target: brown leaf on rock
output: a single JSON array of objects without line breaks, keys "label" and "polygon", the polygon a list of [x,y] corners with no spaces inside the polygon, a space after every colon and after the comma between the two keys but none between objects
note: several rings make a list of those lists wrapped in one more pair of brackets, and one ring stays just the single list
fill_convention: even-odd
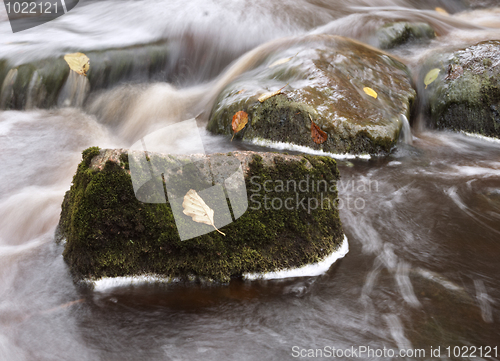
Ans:
[{"label": "brown leaf on rock", "polygon": [[233,116],[232,120],[232,124],[233,136],[230,141],[232,141],[236,133],[240,131],[245,127],[248,122],[248,114],[244,111],[239,111]]},{"label": "brown leaf on rock", "polygon": [[317,125],[311,120],[311,134],[312,138],[315,143],[320,144],[324,143],[327,140],[328,136],[326,132],[325,132]]}]

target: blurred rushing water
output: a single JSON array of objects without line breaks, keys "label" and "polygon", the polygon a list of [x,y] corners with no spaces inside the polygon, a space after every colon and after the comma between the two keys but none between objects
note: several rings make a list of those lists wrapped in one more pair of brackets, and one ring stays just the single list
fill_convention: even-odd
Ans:
[{"label": "blurred rushing water", "polygon": [[[487,39],[500,39],[500,10],[490,9],[444,16],[432,10],[438,5],[453,14],[464,10],[461,1],[361,0],[346,2],[338,0],[222,1],[107,1],[82,2],[66,16],[36,28],[12,35],[2,4],[0,8],[0,56],[16,64],[70,52],[112,48],[175,39],[171,83],[139,81],[92,93],[82,107],[0,112],[0,360],[280,360],[293,359],[292,348],[356,347],[389,348],[424,348],[430,360],[430,346],[443,349],[449,346],[500,346],[500,277],[500,143],[459,134],[426,130],[422,123],[413,123],[413,131],[390,157],[338,162],[342,177],[339,190],[343,206],[340,211],[351,252],[321,277],[249,282],[236,281],[220,286],[173,285],[169,286],[135,286],[88,293],[75,288],[53,237],[64,193],[68,190],[83,149],[89,146],[126,147],[156,128],[198,115],[202,127],[215,96],[222,87],[271,51],[280,38],[313,33],[338,34],[366,41],[372,31],[385,21],[403,19],[429,22],[440,36],[425,46],[403,47],[394,53],[415,70],[428,52]],[[265,150],[202,132],[205,148],[209,152],[243,149]]]}]

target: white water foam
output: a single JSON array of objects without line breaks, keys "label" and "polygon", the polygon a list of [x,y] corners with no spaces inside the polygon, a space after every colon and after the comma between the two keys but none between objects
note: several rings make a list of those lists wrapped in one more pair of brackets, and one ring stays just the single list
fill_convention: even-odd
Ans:
[{"label": "white water foam", "polygon": [[344,234],[344,238],[340,247],[330,255],[326,257],[323,261],[316,263],[303,266],[299,268],[265,273],[245,273],[243,277],[248,280],[252,280],[261,279],[266,280],[299,277],[305,277],[318,276],[328,271],[332,264],[339,259],[342,258],[348,253],[349,249],[347,237]]},{"label": "white water foam", "polygon": [[475,138],[493,143],[500,144],[500,139],[498,138],[490,137],[474,133],[464,132],[466,131],[461,131],[459,132],[467,136]]},{"label": "white water foam", "polygon": [[341,154],[326,152],[322,150],[315,150],[311,148],[290,143],[284,142],[277,142],[259,138],[251,140],[251,143],[259,146],[268,147],[281,150],[285,150],[296,151],[304,153],[316,155],[327,156],[338,159],[371,159],[371,155],[367,154],[353,155],[355,154]]},{"label": "white water foam", "polygon": [[[340,247],[330,255],[326,257],[323,261],[298,268],[274,272],[262,273],[244,273],[243,278],[247,280],[262,280],[277,279],[299,277],[305,277],[318,276],[325,273],[338,259],[342,258],[348,253],[349,249],[347,237],[344,234],[344,238]],[[165,284],[179,282],[179,278],[166,277],[152,274],[153,275],[145,275],[122,277],[104,277],[98,280],[85,280],[84,282],[93,287],[93,290],[97,292],[103,292],[113,288],[151,284],[156,284],[160,283]]]}]

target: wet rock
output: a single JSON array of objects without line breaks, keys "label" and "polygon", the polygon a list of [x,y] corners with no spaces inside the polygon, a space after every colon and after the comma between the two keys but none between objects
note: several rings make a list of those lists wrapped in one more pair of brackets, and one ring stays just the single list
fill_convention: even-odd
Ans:
[{"label": "wet rock", "polygon": [[[98,51],[84,52],[90,58],[90,68],[86,78],[79,76],[79,80],[69,77],[70,71],[69,67],[62,56],[19,65],[11,68],[6,61],[0,59],[0,80],[2,85],[0,95],[0,109],[14,109],[49,108],[56,105],[69,106],[79,106],[85,99],[90,91],[111,87],[122,82],[131,81],[149,81],[158,77],[165,77],[165,71],[168,66],[168,43],[157,43],[144,45]],[[62,89],[66,90],[63,95],[60,94]],[[75,93],[77,88],[81,88],[79,92]]]},{"label": "wet rock", "polygon": [[[407,68],[403,64],[386,54],[343,37],[320,35],[297,39],[291,47],[289,41],[286,46],[277,47],[276,51],[256,67],[241,76],[222,91],[213,107],[207,129],[214,133],[232,135],[231,121],[234,114],[242,110],[249,114],[249,123],[244,129],[236,134],[235,139],[262,142],[282,142],[335,153],[388,153],[395,144],[401,131],[403,123],[408,118],[415,95]],[[327,134],[327,140],[320,144],[315,143],[311,135],[311,121]],[[283,87],[282,93],[261,102],[257,99],[265,93],[275,91]],[[377,92],[377,98],[371,97],[364,90],[367,86]]]},{"label": "wet rock", "polygon": [[64,83],[70,71],[68,64],[61,58],[56,59],[47,59],[34,63],[24,64],[10,69],[4,79],[0,96],[0,109],[21,109],[38,107],[41,108],[48,108],[56,103],[58,94]]},{"label": "wet rock", "polygon": [[421,71],[420,80],[422,84],[427,73],[433,69],[440,69],[438,77],[422,91],[426,109],[428,113],[431,126],[440,129],[450,129],[458,131],[463,131],[496,137],[500,137],[500,41],[485,41],[454,52],[434,55],[427,60]]},{"label": "wet rock", "polygon": [[496,0],[464,0],[469,7],[474,9],[483,8],[489,8],[496,7],[500,6],[500,3]]},{"label": "wet rock", "polygon": [[88,77],[92,90],[110,87],[124,81],[138,81],[164,79],[166,70],[168,66],[169,56],[169,45],[163,41],[158,43],[133,46],[124,48],[110,49],[99,51],[93,51],[86,53],[90,60],[90,69],[88,73]]},{"label": "wet rock", "polygon": [[[176,156],[149,152],[142,165],[137,160],[146,157],[143,152],[129,152],[122,150],[100,150],[95,147],[85,150],[71,187],[64,198],[58,232],[59,239],[66,239],[64,258],[76,280],[149,274],[186,279],[198,278],[225,281],[245,273],[255,273],[294,268],[321,260],[338,248],[343,238],[338,212],[334,205],[337,194],[335,183],[339,176],[335,160],[329,157],[309,156],[294,156],[275,153],[240,152],[202,156]],[[191,189],[195,189],[209,207],[215,210],[214,217],[215,226],[227,236],[220,234],[211,226],[196,222],[182,213],[183,196]],[[234,204],[234,182],[237,177],[224,174],[230,164],[237,164],[241,177],[246,205]],[[180,232],[188,228],[205,227],[205,234],[181,241]],[[216,197],[205,191],[220,188],[224,184],[226,196]],[[227,196],[230,201],[232,215],[216,205],[221,201],[227,209]],[[163,175],[151,175],[150,169],[166,169]],[[143,176],[137,177],[137,165],[145,167]],[[198,173],[185,172],[186,167],[195,165]],[[324,202],[314,207],[313,199]],[[207,178],[211,170],[214,178]],[[227,224],[223,217],[230,217]],[[144,204],[138,198],[150,202]],[[169,196],[165,197],[164,186]],[[172,192],[181,196],[177,198]]]},{"label": "wet rock", "polygon": [[432,27],[426,23],[395,22],[387,24],[380,28],[374,35],[369,42],[373,46],[383,49],[390,49],[398,46],[426,41],[434,38],[436,35]]}]

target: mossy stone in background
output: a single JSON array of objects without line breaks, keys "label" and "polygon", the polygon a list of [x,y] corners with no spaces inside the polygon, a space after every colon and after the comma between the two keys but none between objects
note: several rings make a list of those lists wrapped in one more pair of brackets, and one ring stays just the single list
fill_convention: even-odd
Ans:
[{"label": "mossy stone in background", "polygon": [[[132,185],[127,150],[100,150],[96,148],[90,148],[83,152],[83,158],[74,177],[72,186],[64,198],[58,232],[59,237],[66,240],[64,258],[70,268],[75,280],[89,279],[93,280],[106,276],[130,276],[148,274],[184,278],[196,277],[225,282],[231,278],[248,272],[255,273],[294,268],[320,261],[337,249],[343,240],[343,233],[336,205],[337,191],[335,183],[339,176],[335,160],[329,157],[309,156],[294,156],[275,153],[235,152],[230,155],[241,160],[250,205],[245,213],[235,221],[221,228],[226,237],[214,231],[185,241],[180,241],[170,203],[143,203],[137,200]],[[275,188],[282,182],[290,180],[303,181],[301,190]],[[299,203],[302,198],[323,200],[323,206],[303,208]],[[208,155],[209,159],[221,159],[219,155]],[[169,162],[177,156],[163,155]],[[288,198],[292,199],[286,208],[283,202]],[[323,181],[319,192],[317,181]],[[269,199],[265,204],[264,196]]]},{"label": "mossy stone in background", "polygon": [[[57,105],[59,95],[68,78],[70,68],[62,56],[40,60],[11,67],[6,60],[0,60],[0,109],[14,109],[49,108]],[[112,87],[122,82],[133,81],[150,81],[158,77],[162,79],[166,78],[166,71],[168,66],[169,46],[165,41],[151,44],[140,45],[129,47],[85,52],[90,60],[90,68],[87,75],[91,91]],[[3,81],[10,75],[8,84]],[[82,97],[88,96],[87,91]]]},{"label": "mossy stone in background", "polygon": [[[363,44],[343,37],[324,35],[313,35],[286,42],[265,60],[239,77],[222,91],[212,109],[207,129],[216,134],[232,135],[232,118],[239,110],[249,113],[249,124],[235,136],[235,140],[284,142],[327,152],[359,154],[364,153],[377,154],[389,152],[396,144],[405,118],[409,119],[411,107],[416,94],[412,86],[409,72],[405,65],[386,54]],[[323,144],[316,144],[311,135],[311,125],[312,121],[329,135]],[[276,90],[284,86],[282,94],[271,97],[261,103],[258,99],[262,94]],[[371,97],[364,90],[367,86],[377,92],[377,98]]]},{"label": "mossy stone in background", "polygon": [[402,45],[418,43],[435,38],[436,35],[432,27],[426,23],[396,22],[394,23],[389,23],[378,29],[369,42],[372,45],[382,49],[391,49]]},{"label": "mossy stone in background", "polygon": [[422,68],[420,76],[420,87],[426,74],[434,68],[440,69],[437,79],[421,91],[425,109],[429,116],[430,125],[438,129],[450,129],[458,131],[463,131],[500,138],[500,41],[491,40],[479,43],[463,49],[448,53],[435,54],[428,59]]}]

